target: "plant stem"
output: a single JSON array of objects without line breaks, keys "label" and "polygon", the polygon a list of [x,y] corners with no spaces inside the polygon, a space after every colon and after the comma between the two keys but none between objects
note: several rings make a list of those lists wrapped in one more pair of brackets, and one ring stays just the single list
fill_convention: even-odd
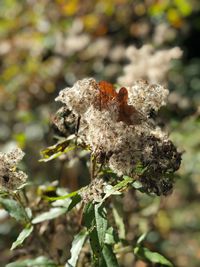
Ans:
[{"label": "plant stem", "polygon": [[75,129],[75,135],[76,137],[75,142],[76,147],[77,145],[78,133],[80,125],[81,116],[78,116],[77,123]]},{"label": "plant stem", "polygon": [[91,175],[91,179],[92,181],[95,177],[96,162],[96,156],[93,154],[91,154],[90,163],[90,169]]}]

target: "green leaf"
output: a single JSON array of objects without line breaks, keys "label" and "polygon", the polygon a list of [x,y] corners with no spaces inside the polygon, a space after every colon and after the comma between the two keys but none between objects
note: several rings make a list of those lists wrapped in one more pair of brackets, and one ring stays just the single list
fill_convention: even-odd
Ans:
[{"label": "green leaf", "polygon": [[150,262],[156,264],[161,264],[163,266],[173,267],[174,265],[168,260],[163,256],[160,254],[159,253],[150,251],[149,249],[141,246],[137,246],[136,248],[135,246],[134,253],[135,255],[142,260]]},{"label": "green leaf", "polygon": [[120,211],[120,204],[122,203],[114,203],[113,208],[112,210],[115,221],[116,224],[118,229],[119,235],[119,236],[121,239],[125,239],[125,227],[122,214],[120,214],[122,209],[122,206]]},{"label": "green leaf", "polygon": [[32,266],[37,267],[58,267],[53,261],[45,257],[41,256],[34,259],[29,259],[17,261],[7,264],[6,267],[34,267]]},{"label": "green leaf", "polygon": [[63,207],[68,209],[69,206],[72,201],[70,198],[65,198],[67,199],[63,199],[57,200],[51,203],[52,206],[55,207]]},{"label": "green leaf", "polygon": [[100,204],[95,204],[94,209],[95,207],[95,214],[96,228],[99,241],[99,244],[102,248],[103,246],[105,241],[105,237],[106,231],[108,226],[107,215],[105,207],[100,203]]},{"label": "green leaf", "polygon": [[136,181],[133,182],[132,185],[133,188],[138,190],[142,188],[142,186],[141,182],[136,180]]},{"label": "green leaf", "polygon": [[[118,265],[114,252],[112,250],[112,246],[105,243],[108,224],[106,211],[102,204],[94,204],[90,203],[85,207],[84,214],[84,222],[88,230],[89,235],[90,239],[90,243],[93,254],[93,264],[94,266],[103,267],[117,267]],[[108,240],[108,235],[107,237],[108,243],[111,239]]]},{"label": "green leaf", "polygon": [[105,244],[103,248],[102,252],[106,265],[105,267],[107,266],[108,267],[117,267],[119,266],[115,255],[113,251],[111,246],[106,244]]},{"label": "green leaf", "polygon": [[120,192],[115,188],[116,187],[109,184],[107,186],[106,184],[104,191],[105,195],[102,201],[102,202],[106,199],[112,195],[121,195],[121,192]]},{"label": "green leaf", "polygon": [[142,163],[140,162],[138,162],[135,167],[134,170],[134,175],[141,175],[146,171],[147,167],[144,167]]},{"label": "green leaf", "polygon": [[139,237],[137,241],[137,245],[139,245],[146,239],[147,233],[146,231],[145,233],[144,233]]},{"label": "green leaf", "polygon": [[133,178],[127,176],[123,176],[123,180],[118,183],[114,186],[108,186],[110,187],[106,189],[106,193],[103,199],[103,201],[112,195],[121,194],[121,190],[122,191],[128,188],[128,186],[134,182]]},{"label": "green leaf", "polygon": [[74,136],[67,139],[61,141],[54,145],[42,150],[41,153],[42,159],[38,160],[41,162],[47,162],[58,157],[64,153],[66,153],[70,151],[75,149],[76,147],[76,146],[73,142],[72,144],[72,140],[74,137]]},{"label": "green leaf", "polygon": [[72,243],[72,247],[70,251],[71,253],[71,257],[66,264],[65,267],[71,267],[71,266],[75,267],[77,263],[78,257],[84,244],[86,239],[88,235],[88,232],[85,230],[83,230],[77,234],[74,238],[73,242]]},{"label": "green leaf", "polygon": [[32,211],[28,206],[27,208],[25,208],[26,213],[29,219],[32,219],[32,214],[33,216]]},{"label": "green leaf", "polygon": [[63,214],[67,211],[67,208],[59,207],[54,207],[56,208],[51,208],[50,210],[39,215],[32,220],[32,223],[35,224],[42,222],[46,220],[50,220],[58,217]]},{"label": "green leaf", "polygon": [[113,245],[117,243],[118,241],[119,243],[119,240],[117,236],[115,231],[114,231],[113,227],[109,227],[106,232],[105,237],[105,244]]},{"label": "green leaf", "polygon": [[50,201],[61,200],[70,198],[76,196],[78,194],[79,190],[77,191],[76,191],[69,193],[69,194],[56,197],[46,197],[44,198]]},{"label": "green leaf", "polygon": [[3,207],[10,215],[10,216],[14,218],[18,221],[22,221],[23,222],[27,221],[28,217],[28,216],[24,208],[16,201],[12,199],[8,199],[0,198],[0,203]]},{"label": "green leaf", "polygon": [[113,187],[117,190],[122,190],[126,189],[128,185],[134,182],[133,178],[132,178],[128,176],[123,176],[123,180]]},{"label": "green leaf", "polygon": [[[48,211],[41,214],[34,218],[32,221],[33,224],[39,223],[46,220],[50,220],[56,218],[61,215],[67,212],[68,212],[78,204],[81,200],[81,198],[77,193],[73,192],[73,194],[69,194],[70,196],[75,195],[70,199],[65,198],[61,198],[54,202],[52,205],[55,206]],[[61,202],[60,203],[57,201],[62,200],[63,200],[66,199],[65,203]],[[62,207],[57,207],[57,206],[61,206]]]},{"label": "green leaf", "polygon": [[98,236],[95,223],[95,211],[94,204],[92,203],[88,203],[85,207],[83,214],[83,222],[86,227],[87,227],[90,239],[90,245],[92,250],[93,256],[93,265],[96,266],[100,267],[101,253],[102,248],[101,248],[99,243]]},{"label": "green leaf", "polygon": [[93,227],[94,220],[95,216],[94,209],[94,205],[93,203],[89,203],[85,205],[83,213],[83,222],[84,226],[86,226],[89,231],[91,227],[92,229]]},{"label": "green leaf", "polygon": [[71,198],[71,202],[68,207],[67,212],[68,212],[76,206],[81,200],[81,196],[77,194],[75,195],[73,195],[75,196]]},{"label": "green leaf", "polygon": [[31,234],[33,230],[33,226],[30,226],[26,228],[22,230],[22,231],[19,235],[16,241],[14,242],[13,243],[11,249],[12,250],[14,249],[23,243],[26,238]]}]

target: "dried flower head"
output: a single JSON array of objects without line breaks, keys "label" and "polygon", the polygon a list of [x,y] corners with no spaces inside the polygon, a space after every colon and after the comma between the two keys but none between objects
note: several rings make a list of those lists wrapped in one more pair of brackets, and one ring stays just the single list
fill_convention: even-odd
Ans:
[{"label": "dried flower head", "polygon": [[27,179],[27,175],[23,172],[17,169],[17,165],[22,159],[24,155],[24,154],[21,149],[17,148],[16,148],[11,151],[12,152],[6,153],[4,153],[0,152],[0,186],[3,188],[10,190],[14,190],[18,188],[23,184],[25,183]]},{"label": "dried flower head", "polygon": [[146,81],[142,80],[135,82],[131,87],[127,87],[129,95],[129,104],[134,106],[137,110],[139,110],[147,115],[151,110],[158,111],[162,106],[166,105],[167,95],[168,97],[169,92],[167,89],[162,86],[158,84],[150,84]]},{"label": "dried flower head", "polygon": [[[170,176],[168,175],[178,169],[181,161],[181,155],[177,151],[175,147],[165,134],[149,118],[149,112],[153,110],[157,111],[160,107],[166,103],[166,98],[169,91],[162,86],[157,84],[152,85],[145,81],[141,81],[135,82],[133,86],[129,88],[122,87],[117,89],[111,84],[105,81],[97,82],[92,78],[79,81],[71,88],[67,88],[62,91],[56,99],[65,104],[62,110],[70,110],[70,117],[64,112],[58,114],[66,114],[60,118],[60,125],[57,121],[57,127],[63,130],[62,126],[67,122],[75,120],[81,117],[78,135],[80,144],[88,146],[99,163],[106,165],[118,175],[127,175],[135,177],[135,171],[138,165],[142,165],[145,170],[139,178],[144,186],[147,192],[153,192],[157,194],[166,194],[171,188],[173,181],[167,178],[169,186],[163,186],[166,184],[165,175]],[[155,187],[159,184],[159,190]]]},{"label": "dried flower head", "polygon": [[81,115],[85,113],[87,111],[88,107],[95,103],[95,97],[98,93],[98,86],[95,80],[91,78],[89,79],[84,79],[76,82],[74,86],[70,88],[66,88],[60,92],[59,96],[54,100],[59,101],[60,101],[65,104],[66,104],[69,110],[72,110],[75,115]]},{"label": "dried flower head", "polygon": [[148,44],[143,46],[139,49],[133,46],[128,47],[126,51],[126,56],[130,62],[129,64],[124,67],[124,74],[118,78],[118,83],[127,86],[132,86],[136,80],[142,79],[146,79],[153,83],[162,83],[166,81],[166,76],[169,70],[171,61],[173,59],[177,59],[181,57],[182,53],[181,49],[179,47],[175,47],[171,49],[167,50],[161,50],[156,52],[152,46]]},{"label": "dried flower head", "polygon": [[76,118],[75,114],[71,111],[65,106],[63,106],[57,111],[55,115],[52,119],[53,125],[54,125],[56,130],[61,134],[65,136],[69,135],[73,133],[74,133],[75,129],[75,124]]},{"label": "dried flower head", "polygon": [[90,37],[87,33],[83,32],[83,23],[80,19],[76,18],[73,21],[71,26],[69,30],[65,33],[57,32],[55,36],[55,52],[61,54],[65,56],[70,56],[75,54],[76,53],[81,51],[87,47],[90,43]]},{"label": "dried flower head", "polygon": [[101,202],[103,198],[104,189],[105,183],[102,179],[94,179],[90,184],[82,189],[79,193],[83,201],[84,202],[86,203],[91,202],[95,203],[96,202]]}]

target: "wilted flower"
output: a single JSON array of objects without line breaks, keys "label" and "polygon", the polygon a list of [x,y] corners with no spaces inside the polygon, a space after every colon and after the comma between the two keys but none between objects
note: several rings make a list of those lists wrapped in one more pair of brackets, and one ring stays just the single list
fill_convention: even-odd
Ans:
[{"label": "wilted flower", "polygon": [[162,83],[166,81],[166,76],[169,70],[171,61],[173,59],[177,59],[181,57],[182,53],[181,49],[179,47],[175,47],[171,49],[167,50],[163,50],[155,51],[153,46],[147,44],[143,46],[139,49],[133,46],[128,47],[126,51],[126,56],[130,62],[129,64],[124,67],[124,74],[118,78],[118,83],[121,85],[132,86],[136,80],[142,79],[146,79],[152,83]]},{"label": "wilted flower", "polygon": [[83,115],[87,110],[89,106],[95,102],[95,98],[98,94],[98,86],[95,80],[93,79],[82,79],[84,80],[77,81],[74,86],[70,88],[66,88],[59,93],[59,95],[56,99],[56,101],[60,101],[65,104],[66,104],[68,109],[74,111],[72,112],[76,115]]},{"label": "wilted flower", "polygon": [[24,154],[21,149],[17,148],[16,148],[11,151],[12,152],[4,153],[0,152],[0,186],[3,188],[10,190],[14,190],[18,188],[23,184],[25,183],[27,179],[27,175],[22,171],[18,170],[16,166],[19,162],[23,158]]},{"label": "wilted flower", "polygon": [[[120,176],[127,175],[134,177],[138,165],[142,165],[144,169],[143,173],[139,178],[148,192],[153,192],[157,194],[167,194],[171,189],[173,183],[173,179],[167,178],[167,186],[165,176],[169,177],[169,175],[178,169],[181,161],[181,155],[177,151],[172,142],[168,139],[167,135],[162,132],[149,117],[152,110],[157,111],[160,107],[166,103],[166,98],[168,94],[168,90],[162,86],[157,84],[152,85],[145,81],[138,81],[134,83],[132,87],[115,89],[113,85],[104,81],[98,82],[91,78],[78,81],[73,87],[62,90],[56,100],[60,101],[65,104],[62,110],[64,113],[60,112],[60,119],[56,121],[56,125],[63,133],[66,128],[65,122],[80,119],[80,124],[78,134],[78,142],[89,147],[91,151],[99,163],[107,166]],[[67,119],[70,114],[70,120]]]},{"label": "wilted flower", "polygon": [[150,84],[147,82],[143,80],[138,80],[140,81],[133,83],[132,87],[127,87],[129,94],[129,103],[134,106],[137,110],[139,110],[147,115],[151,110],[158,111],[162,106],[166,105],[167,95],[168,97],[169,92],[167,89],[162,86],[158,84]]}]

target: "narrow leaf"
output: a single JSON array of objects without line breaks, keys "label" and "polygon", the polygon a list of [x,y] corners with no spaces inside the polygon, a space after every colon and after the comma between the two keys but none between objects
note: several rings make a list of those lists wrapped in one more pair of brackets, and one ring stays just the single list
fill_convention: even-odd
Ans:
[{"label": "narrow leaf", "polygon": [[83,222],[84,226],[86,226],[89,231],[93,226],[95,216],[94,209],[94,205],[93,203],[89,203],[85,205],[83,213]]},{"label": "narrow leaf", "polygon": [[64,153],[66,153],[76,148],[76,145],[72,143],[71,144],[72,140],[70,139],[66,139],[64,140],[63,140],[54,145],[42,150],[41,153],[42,159],[40,159],[40,162],[45,162],[49,161],[58,157]]},{"label": "narrow leaf", "polygon": [[14,218],[18,221],[23,221],[23,222],[27,220],[28,216],[24,208],[16,201],[12,199],[8,199],[0,198],[0,203],[3,207],[10,215],[10,216]]},{"label": "narrow leaf", "polygon": [[103,249],[102,252],[102,253],[104,257],[105,263],[106,261],[106,266],[109,267],[119,267],[116,257],[113,251],[111,246],[106,244],[105,244]]},{"label": "narrow leaf", "polygon": [[123,180],[114,187],[118,190],[122,190],[126,189],[128,185],[133,183],[134,179],[128,176],[123,176]]},{"label": "narrow leaf", "polygon": [[78,194],[79,190],[77,191],[75,191],[68,194],[56,197],[46,197],[45,195],[45,199],[49,200],[50,201],[61,200],[70,198],[76,196]]},{"label": "narrow leaf", "polygon": [[139,245],[146,239],[147,233],[146,231],[145,233],[144,233],[139,237],[137,241],[137,245]]},{"label": "narrow leaf", "polygon": [[70,251],[71,253],[71,257],[66,264],[65,267],[71,267],[71,266],[75,267],[77,263],[78,257],[80,253],[85,241],[87,237],[88,233],[86,230],[83,230],[77,234],[74,239],[72,243],[72,247]]},{"label": "narrow leaf", "polygon": [[128,186],[134,182],[133,178],[127,176],[123,176],[123,180],[118,183],[114,186],[110,187],[107,191],[103,199],[103,201],[109,197],[109,196],[119,194],[121,193],[121,191],[125,190]]},{"label": "narrow leaf", "polygon": [[68,212],[76,206],[81,200],[81,196],[77,194],[75,195],[73,195],[75,196],[71,198],[71,201],[68,207],[67,212]]},{"label": "narrow leaf", "polygon": [[17,261],[7,264],[5,267],[34,267],[32,266],[39,267],[57,267],[57,265],[51,260],[45,257],[41,256],[35,259],[29,259]]},{"label": "narrow leaf", "polygon": [[[52,204],[55,206],[48,211],[39,215],[35,218],[33,219],[32,223],[34,224],[39,223],[46,220],[50,220],[55,218],[65,213],[66,212],[68,212],[73,208],[81,201],[81,197],[75,192],[72,192],[72,194],[67,194],[70,195],[71,199],[65,198],[60,198]],[[65,203],[61,202],[59,204],[58,200],[63,200],[66,199]],[[62,207],[57,207],[60,205]]]},{"label": "narrow leaf", "polygon": [[115,231],[114,231],[113,227],[109,227],[106,232],[105,237],[105,244],[113,245],[117,243],[118,241],[119,243],[119,239],[118,236],[117,236]]},{"label": "narrow leaf", "polygon": [[95,212],[96,228],[98,236],[100,246],[103,247],[105,240],[105,236],[108,224],[107,220],[107,216],[105,207],[104,207],[100,204],[96,204],[95,207]]},{"label": "narrow leaf", "polygon": [[83,222],[86,227],[87,227],[89,235],[90,241],[90,245],[92,250],[93,256],[93,265],[96,266],[101,267],[100,261],[101,259],[101,252],[102,248],[101,248],[99,243],[97,231],[96,227],[95,216],[95,211],[94,204],[92,203],[88,203],[85,207],[83,214]]},{"label": "narrow leaf", "polygon": [[107,216],[105,208],[100,203],[98,204],[89,203],[85,208],[84,213],[84,223],[88,230],[89,235],[90,239],[90,243],[93,254],[93,264],[94,266],[103,267],[117,267],[118,265],[115,255],[112,250],[112,247],[105,242],[106,240],[106,235],[108,224],[107,220]]},{"label": "narrow leaf", "polygon": [[58,217],[63,214],[67,211],[67,208],[59,207],[54,207],[56,208],[51,208],[50,210],[39,215],[32,220],[32,223],[35,224],[42,222],[46,220],[50,220]]},{"label": "narrow leaf", "polygon": [[161,264],[165,266],[172,267],[173,267],[173,265],[170,261],[160,254],[159,253],[150,251],[149,249],[141,246],[137,246],[134,250],[134,254],[139,258],[146,261],[156,264]]},{"label": "narrow leaf", "polygon": [[21,233],[19,235],[16,241],[14,242],[13,243],[11,249],[12,250],[14,249],[23,243],[26,238],[31,234],[33,230],[33,226],[30,226],[30,227],[23,229]]},{"label": "narrow leaf", "polygon": [[72,200],[69,198],[67,199],[57,200],[51,203],[52,206],[55,207],[63,207],[68,209],[69,206]]},{"label": "narrow leaf", "polygon": [[114,218],[115,220],[116,225],[117,225],[119,236],[119,238],[124,239],[125,239],[125,227],[123,219],[123,217],[120,213],[119,204],[121,203],[114,203],[113,210],[112,208]]}]

